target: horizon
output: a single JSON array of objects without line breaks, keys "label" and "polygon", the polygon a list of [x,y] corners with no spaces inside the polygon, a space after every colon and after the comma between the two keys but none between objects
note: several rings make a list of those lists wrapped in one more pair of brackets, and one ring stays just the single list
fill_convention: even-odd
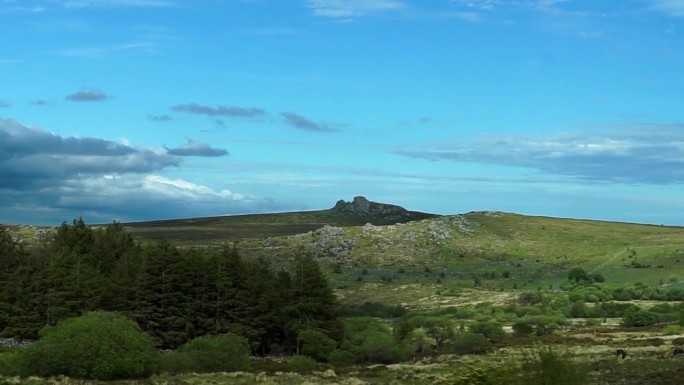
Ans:
[{"label": "horizon", "polygon": [[684,0],[591,1],[587,0],[440,0],[428,3],[415,0],[237,0],[228,2],[164,0],[0,0],[0,223],[56,226],[82,216],[87,223],[127,222],[317,210],[358,195],[415,211],[445,215],[482,211],[497,211],[533,216],[675,226],[684,226],[684,115],[681,107],[684,91]]}]

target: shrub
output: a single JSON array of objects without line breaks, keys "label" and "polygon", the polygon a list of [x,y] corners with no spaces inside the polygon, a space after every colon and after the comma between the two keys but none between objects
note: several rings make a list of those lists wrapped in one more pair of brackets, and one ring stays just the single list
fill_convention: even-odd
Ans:
[{"label": "shrub", "polygon": [[250,348],[247,339],[231,333],[215,336],[204,336],[196,338],[183,345],[179,350],[180,353],[186,355],[192,362],[193,371],[201,372],[236,371],[246,369],[249,365]]},{"label": "shrub", "polygon": [[469,330],[470,332],[484,335],[486,338],[492,342],[499,342],[503,340],[506,335],[502,327],[502,325],[496,322],[478,322],[469,326]]},{"label": "shrub", "polygon": [[560,354],[548,347],[546,348],[540,348],[533,352],[524,355],[522,367],[522,384],[531,385],[545,385],[549,384],[560,385],[582,385],[586,384],[588,375],[588,369],[581,364],[571,360],[567,354]]},{"label": "shrub", "polygon": [[17,352],[17,356],[10,356],[17,366],[19,374],[23,376],[37,375],[45,377],[59,375],[65,375],[80,378],[106,380],[147,377],[156,370],[156,359],[153,340],[132,321],[117,313],[105,312],[92,312],[79,317],[66,320],[53,327],[49,327],[42,330],[38,341],[22,350]]},{"label": "shrub", "polygon": [[531,335],[534,331],[534,328],[531,326],[526,322],[516,322],[512,327],[513,330],[515,335],[520,337],[525,336]]},{"label": "shrub", "polygon": [[522,304],[527,305],[532,305],[541,303],[543,298],[542,299],[542,294],[539,292],[523,292],[525,293],[521,293],[518,297],[518,301]]},{"label": "shrub", "polygon": [[372,363],[394,363],[407,358],[413,349],[407,342],[401,342],[396,340],[389,328],[379,321],[372,318],[349,318],[344,320],[345,332],[345,337],[341,345],[342,349],[352,352],[357,357],[357,361]]},{"label": "shrub", "polygon": [[187,354],[182,353],[178,352],[172,352],[167,354],[163,354],[159,356],[159,367],[160,371],[172,374],[185,373],[191,372],[195,371],[195,364],[193,359]]},{"label": "shrub", "polygon": [[453,343],[453,352],[459,354],[481,354],[486,352],[488,344],[488,342],[485,336],[481,334],[469,332],[459,334],[454,340]]},{"label": "shrub", "polygon": [[316,361],[309,357],[299,355],[293,357],[289,362],[291,370],[295,372],[302,373],[307,373],[315,371],[318,367]]},{"label": "shrub", "polygon": [[332,351],[328,357],[328,362],[332,365],[336,367],[342,367],[354,365],[356,362],[356,356],[352,353],[346,350],[337,349]]},{"label": "shrub", "polygon": [[636,306],[631,306],[625,311],[622,322],[626,326],[633,326],[635,327],[652,325],[658,322],[658,318],[652,313],[648,311],[642,309]]},{"label": "shrub", "polygon": [[302,354],[313,358],[319,361],[325,361],[330,353],[337,347],[337,342],[318,330],[306,329],[299,332],[298,337]]},{"label": "shrub", "polygon": [[662,331],[663,335],[678,335],[684,333],[684,329],[681,326],[677,325],[669,325],[665,327],[664,327]]}]

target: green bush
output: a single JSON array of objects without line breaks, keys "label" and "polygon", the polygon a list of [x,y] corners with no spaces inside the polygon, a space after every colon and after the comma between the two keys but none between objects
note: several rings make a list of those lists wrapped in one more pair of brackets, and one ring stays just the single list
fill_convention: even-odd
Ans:
[{"label": "green bush", "polygon": [[293,357],[289,362],[291,370],[295,372],[302,373],[307,373],[315,371],[318,367],[316,361],[309,357],[299,355]]},{"label": "green bush", "polygon": [[366,317],[364,318],[349,318],[344,320],[345,336],[341,345],[342,349],[352,352],[356,357],[358,362],[377,363],[381,363],[385,364],[398,362],[407,358],[413,350],[408,341],[397,341],[388,327],[376,319]]},{"label": "green bush", "polygon": [[132,321],[117,313],[103,312],[92,312],[79,317],[66,320],[53,327],[46,328],[41,331],[39,340],[14,354],[8,356],[8,360],[13,360],[19,374],[23,376],[46,376],[65,375],[78,378],[106,380],[147,377],[155,371],[157,362],[152,339],[146,334]]},{"label": "green bush", "polygon": [[163,354],[159,356],[159,367],[160,371],[172,374],[187,373],[195,371],[195,364],[193,359],[187,354],[182,353],[178,352],[172,352],[167,354]]},{"label": "green bush", "polygon": [[662,331],[663,334],[668,336],[671,335],[678,335],[684,333],[684,329],[681,326],[677,325],[669,325],[665,327],[664,327]]},{"label": "green bush", "polygon": [[488,346],[488,342],[485,336],[481,334],[469,332],[465,332],[457,335],[452,344],[453,352],[457,354],[481,354],[486,352]]},{"label": "green bush", "polygon": [[546,385],[550,384],[559,385],[583,385],[587,383],[588,369],[581,364],[574,361],[566,354],[562,354],[558,353],[549,347],[544,348],[540,348],[531,353],[525,354],[523,359],[521,384],[530,385]]},{"label": "green bush", "polygon": [[521,337],[530,335],[534,332],[534,328],[531,326],[526,322],[516,322],[512,327],[513,331],[516,336]]},{"label": "green bush", "polygon": [[337,349],[332,351],[328,357],[328,362],[332,365],[336,367],[344,367],[354,365],[356,362],[356,356],[352,353],[345,350]]},{"label": "green bush", "polygon": [[658,322],[658,318],[655,314],[645,310],[633,305],[626,310],[623,316],[622,324],[626,326],[631,326],[635,327],[652,325]]},{"label": "green bush", "polygon": [[202,372],[237,371],[247,369],[249,365],[250,348],[247,339],[231,333],[215,336],[204,336],[193,339],[184,345],[179,349],[179,353],[188,356],[192,363],[193,371]]},{"label": "green bush", "polygon": [[298,336],[301,352],[302,354],[313,358],[319,361],[326,361],[329,355],[337,346],[337,342],[320,331],[310,329],[306,329],[299,332]]},{"label": "green bush", "polygon": [[501,324],[494,322],[477,322],[469,326],[469,331],[472,333],[481,334],[485,336],[489,341],[494,342],[501,342],[506,336]]}]

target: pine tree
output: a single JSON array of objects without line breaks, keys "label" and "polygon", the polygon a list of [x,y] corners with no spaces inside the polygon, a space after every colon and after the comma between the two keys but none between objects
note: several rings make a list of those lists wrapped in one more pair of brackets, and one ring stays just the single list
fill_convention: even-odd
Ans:
[{"label": "pine tree", "polygon": [[160,241],[144,250],[144,257],[137,283],[134,303],[128,313],[140,326],[144,330],[152,335],[157,341],[159,346],[165,348],[175,348],[189,340],[190,336],[195,335],[188,311],[191,300],[188,295],[190,282],[184,268],[183,256],[176,247],[165,241]]},{"label": "pine tree", "polygon": [[339,307],[335,296],[318,264],[310,256],[301,256],[296,259],[294,273],[292,281],[292,296],[289,311],[290,318],[288,328],[291,335],[296,335],[304,329],[312,329],[320,331],[336,341],[341,340],[343,332],[342,327],[338,319]]}]

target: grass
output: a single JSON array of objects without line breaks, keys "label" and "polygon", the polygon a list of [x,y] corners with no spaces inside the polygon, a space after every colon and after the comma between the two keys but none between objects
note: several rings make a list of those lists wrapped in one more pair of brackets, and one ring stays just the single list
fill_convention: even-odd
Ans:
[{"label": "grass", "polygon": [[[141,239],[167,239],[181,244],[214,243],[244,239],[257,238],[279,237],[305,233],[319,229],[326,225],[331,225],[343,227],[354,226],[361,226],[367,223],[378,225],[386,225],[395,223],[382,219],[362,215],[331,210],[310,211],[281,213],[225,216],[156,221],[125,223],[126,229],[135,237]],[[409,212],[408,220],[417,220],[435,217],[435,215],[417,212]]]}]

